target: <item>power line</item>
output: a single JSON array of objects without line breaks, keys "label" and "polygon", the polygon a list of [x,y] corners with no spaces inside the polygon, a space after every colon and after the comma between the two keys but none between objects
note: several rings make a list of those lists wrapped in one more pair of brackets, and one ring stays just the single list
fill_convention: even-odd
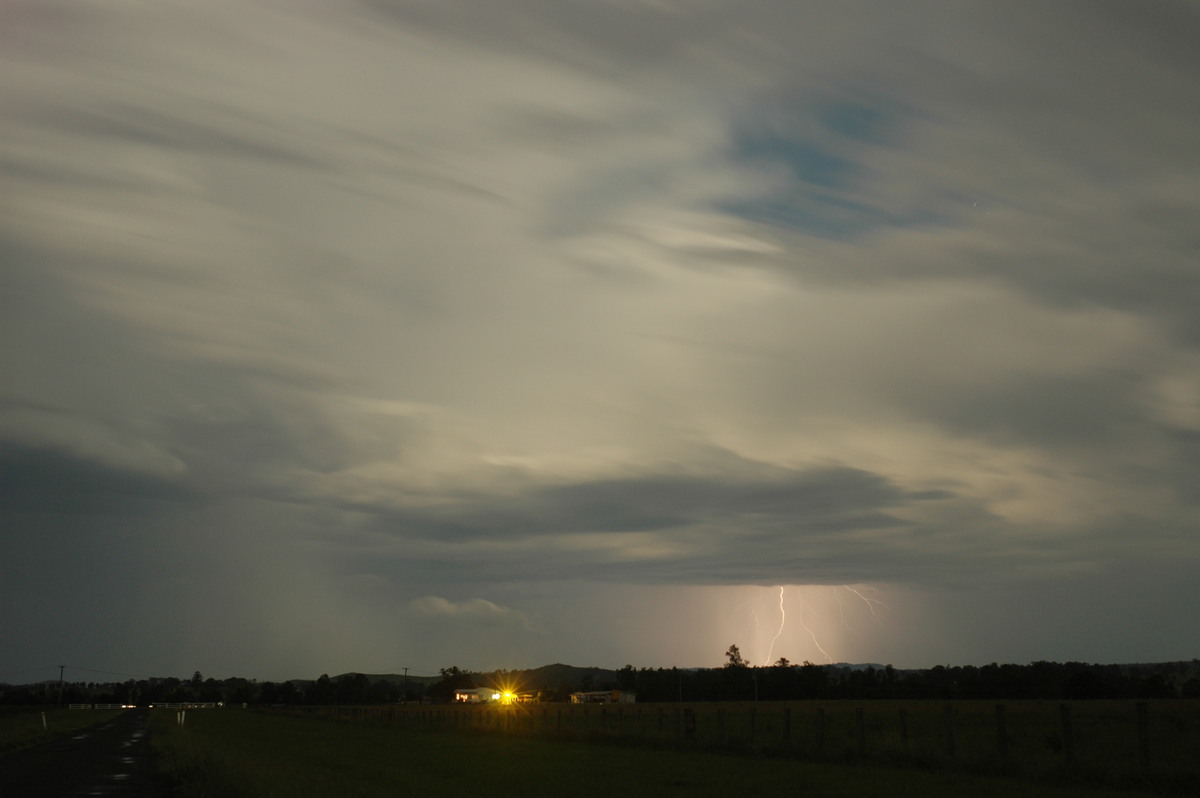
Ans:
[{"label": "power line", "polygon": [[140,679],[156,678],[140,674],[134,674],[87,668],[70,665],[58,665],[25,670],[0,672],[7,678],[26,674],[52,672],[56,667],[60,672],[57,682],[61,685],[65,680],[65,670],[69,670],[108,675]]},{"label": "power line", "polygon": [[119,672],[114,672],[103,670],[87,668],[76,666],[59,666],[77,671],[82,671],[88,673],[96,673],[108,675],[123,676],[131,678],[144,679],[157,678],[141,674],[134,674]]},{"label": "power line", "polygon": [[16,676],[24,674],[45,672],[48,671],[52,672],[53,669],[59,666],[48,666],[40,668],[28,669],[17,671],[0,671],[0,675],[7,677],[12,676]]},{"label": "power line", "polygon": [[99,673],[109,675],[125,676],[131,678],[143,679],[158,678],[163,678],[161,677],[154,677],[143,674],[132,674],[85,668],[74,666],[67,666],[75,670],[91,673]]}]

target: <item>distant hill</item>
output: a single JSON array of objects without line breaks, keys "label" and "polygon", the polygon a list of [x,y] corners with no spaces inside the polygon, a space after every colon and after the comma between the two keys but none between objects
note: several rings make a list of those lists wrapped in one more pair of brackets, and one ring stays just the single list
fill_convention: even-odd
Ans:
[{"label": "distant hill", "polygon": [[[597,689],[605,689],[616,682],[616,671],[597,667],[582,667],[556,663],[532,669],[512,670],[501,669],[487,672],[472,672],[476,682],[481,686],[498,686],[502,683],[530,690],[554,690],[566,688],[576,689],[587,684]],[[385,674],[364,674],[371,682],[384,681],[395,684],[419,684],[427,687],[442,681],[442,676],[420,676],[389,673]],[[358,672],[349,672],[330,677],[335,683]],[[303,686],[311,684],[313,680],[291,680],[294,685]]]},{"label": "distant hill", "polygon": [[[406,676],[405,674],[364,674],[371,682],[382,681],[400,685],[406,684],[417,684],[428,686],[441,681],[442,676],[422,676],[411,674]],[[356,672],[341,674],[331,678],[336,681],[351,675]]]},{"label": "distant hill", "polygon": [[504,670],[480,674],[484,679],[491,679],[494,683],[507,682],[526,689],[537,690],[551,690],[589,686],[595,689],[602,689],[616,682],[617,674],[615,670],[592,667],[580,667],[556,663],[534,669],[505,671]]}]

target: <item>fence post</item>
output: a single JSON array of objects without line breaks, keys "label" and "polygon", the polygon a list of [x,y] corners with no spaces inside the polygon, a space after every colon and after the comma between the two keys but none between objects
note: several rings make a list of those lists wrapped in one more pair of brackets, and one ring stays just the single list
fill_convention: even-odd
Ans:
[{"label": "fence post", "polygon": [[1150,772],[1150,755],[1148,725],[1148,705],[1144,702],[1136,703],[1137,731],[1140,766],[1143,772]]},{"label": "fence post", "polygon": [[783,708],[782,735],[782,742],[786,744],[790,741],[791,723],[791,708]]},{"label": "fence post", "polygon": [[816,722],[816,750],[818,754],[822,753],[824,749],[825,737],[825,712],[823,708],[818,708]]},{"label": "fence post", "polygon": [[952,704],[946,703],[944,710],[944,723],[946,738],[946,753],[951,758],[955,758],[956,751],[955,729],[953,708]]},{"label": "fence post", "polygon": [[907,718],[907,710],[902,708],[899,711],[899,727],[902,745],[904,752],[909,754],[909,738]]},{"label": "fence post", "polygon": [[723,708],[718,708],[717,713],[717,741],[720,743],[725,741],[725,714]]},{"label": "fence post", "polygon": [[864,710],[862,707],[856,707],[855,712],[856,725],[858,740],[858,750],[860,755],[865,755],[866,751],[866,740]]},{"label": "fence post", "polygon": [[696,725],[695,714],[691,708],[686,708],[683,710],[684,730],[685,736],[690,739],[694,738],[696,731]]},{"label": "fence post", "polygon": [[749,711],[749,743],[752,747],[755,743],[756,733],[757,707],[751,707]]},{"label": "fence post", "polygon": [[664,709],[660,707],[658,710],[658,730],[661,734],[664,728]]},{"label": "fence post", "polygon": [[1008,739],[1006,728],[1005,706],[1002,704],[995,705],[995,712],[997,743],[997,749],[999,757],[1003,763],[1008,761]]},{"label": "fence post", "polygon": [[1062,734],[1063,750],[1064,762],[1068,765],[1074,764],[1074,742],[1071,718],[1070,706],[1063,703],[1060,707],[1060,719]]}]

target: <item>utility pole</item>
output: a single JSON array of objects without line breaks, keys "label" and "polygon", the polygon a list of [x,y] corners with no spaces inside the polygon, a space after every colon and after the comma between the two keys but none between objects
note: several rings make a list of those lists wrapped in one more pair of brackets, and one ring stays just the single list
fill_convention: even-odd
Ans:
[{"label": "utility pole", "polygon": [[57,702],[55,703],[61,704],[61,699],[64,686],[64,680],[63,676],[65,668],[65,665],[60,665],[60,679],[58,695]]}]

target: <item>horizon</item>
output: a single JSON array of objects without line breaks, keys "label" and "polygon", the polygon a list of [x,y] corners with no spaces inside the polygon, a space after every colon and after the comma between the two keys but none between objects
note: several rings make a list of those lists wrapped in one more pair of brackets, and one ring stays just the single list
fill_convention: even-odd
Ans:
[{"label": "horizon", "polygon": [[[800,668],[813,665],[823,668],[861,670],[867,669],[884,670],[891,667],[898,673],[918,673],[938,669],[1003,667],[1014,666],[1023,668],[1044,663],[1054,665],[1079,665],[1103,668],[1150,668],[1186,664],[1196,665],[1200,660],[1193,658],[1184,660],[1129,662],[1095,662],[1036,660],[1028,662],[942,663],[933,666],[913,668],[899,667],[890,663],[868,662],[836,662],[832,663],[788,662],[786,668]],[[440,673],[423,673],[411,670],[407,673],[351,670],[334,673],[323,671],[316,676],[267,679],[241,674],[217,676],[200,673],[204,681],[213,680],[219,682],[237,679],[257,683],[314,682],[324,676],[334,680],[348,676],[359,675],[371,678],[411,678],[423,681],[439,681],[445,677]],[[525,673],[559,667],[580,671],[601,671],[615,674],[630,665],[637,671],[676,670],[686,672],[724,669],[728,664],[705,666],[640,666],[630,663],[615,667],[554,662],[528,668],[499,668],[487,670],[460,669],[461,673],[484,677],[515,673]],[[68,666],[67,670],[126,677],[118,680],[84,679],[63,679],[62,684],[123,684],[129,681],[140,681],[173,679],[188,683],[194,676],[114,674],[110,672]],[[21,687],[60,683],[58,678],[26,682],[13,682],[0,679],[0,683],[12,687]],[[743,666],[752,669],[766,669],[780,666],[776,664],[764,665],[749,663]],[[455,666],[443,666],[447,670]]]}]

